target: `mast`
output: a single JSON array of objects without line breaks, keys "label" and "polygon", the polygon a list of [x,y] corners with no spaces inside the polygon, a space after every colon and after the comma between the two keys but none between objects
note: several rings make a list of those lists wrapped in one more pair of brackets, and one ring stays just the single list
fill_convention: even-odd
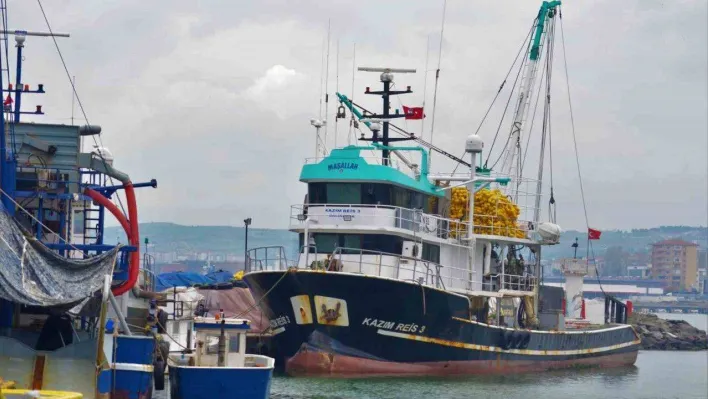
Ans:
[{"label": "mast", "polygon": [[[557,7],[561,5],[561,1],[544,1],[537,16],[534,35],[525,65],[514,117],[509,140],[503,154],[502,159],[501,173],[512,178],[516,187],[518,188],[521,168],[521,147],[520,142],[529,108],[538,67],[546,25],[551,21],[555,14]],[[518,195],[515,189],[514,201]],[[513,188],[507,187],[507,193]]]},{"label": "mast", "polygon": [[[44,114],[41,110],[41,106],[38,105],[35,112],[25,112],[21,111],[21,98],[22,94],[35,93],[44,94],[43,85],[39,84],[37,90],[30,90],[28,85],[26,90],[21,80],[22,64],[22,51],[27,36],[52,37],[69,37],[69,34],[38,32],[32,32],[20,30],[0,30],[0,34],[5,35],[14,35],[15,37],[17,52],[16,86],[14,91],[9,87],[3,90],[4,82],[0,73],[0,89],[4,92],[15,94],[15,107],[13,112],[11,106],[6,107],[3,103],[2,121],[0,120],[0,187],[2,191],[0,200],[8,213],[13,217],[15,213],[15,206],[13,198],[15,190],[16,154],[8,154],[7,144],[5,112],[12,112],[14,117],[13,123],[18,123],[20,119],[20,114]],[[2,64],[1,53],[3,53],[0,48],[0,65]],[[10,65],[8,59],[6,61],[9,70]],[[7,47],[7,42],[5,39],[5,44]]]},{"label": "mast", "polygon": [[382,136],[378,137],[378,132],[374,130],[372,138],[364,138],[360,140],[376,142],[380,141],[384,148],[382,150],[382,165],[390,165],[390,151],[389,146],[391,142],[414,140],[413,136],[409,137],[389,138],[389,119],[405,117],[405,114],[398,113],[394,114],[390,114],[390,97],[395,95],[412,93],[411,87],[407,86],[406,90],[391,90],[391,85],[394,79],[393,73],[415,73],[416,69],[402,69],[390,68],[368,67],[359,67],[358,70],[368,72],[381,72],[380,80],[383,84],[383,90],[379,91],[371,91],[368,86],[364,94],[379,95],[383,98],[383,110],[382,114],[366,115],[370,119],[381,119],[383,123]]}]

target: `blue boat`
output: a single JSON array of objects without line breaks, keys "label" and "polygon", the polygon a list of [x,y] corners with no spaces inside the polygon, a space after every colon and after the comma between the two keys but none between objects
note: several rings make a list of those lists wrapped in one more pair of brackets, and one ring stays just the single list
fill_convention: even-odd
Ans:
[{"label": "blue boat", "polygon": [[275,360],[267,356],[246,354],[246,335],[250,328],[250,321],[243,319],[227,319],[221,317],[195,317],[193,325],[193,334],[196,338],[196,348],[193,353],[171,356],[169,367],[170,393],[171,399],[224,399],[228,398],[251,399],[264,399],[269,397],[271,382]]}]

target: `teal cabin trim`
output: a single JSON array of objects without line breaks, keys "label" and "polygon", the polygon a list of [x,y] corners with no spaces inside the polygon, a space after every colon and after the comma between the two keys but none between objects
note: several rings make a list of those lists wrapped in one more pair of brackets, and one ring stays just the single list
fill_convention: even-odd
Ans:
[{"label": "teal cabin trim", "polygon": [[529,58],[533,61],[537,60],[539,56],[542,37],[548,12],[552,10],[561,5],[561,1],[544,1],[539,11],[537,18],[537,22]]},{"label": "teal cabin trim", "polygon": [[417,180],[396,169],[389,166],[368,163],[361,155],[361,150],[371,150],[378,152],[381,148],[373,147],[348,146],[343,148],[332,150],[329,156],[324,158],[316,164],[307,164],[303,166],[300,177],[301,182],[321,182],[325,181],[340,182],[373,182],[388,183],[407,188],[427,194],[439,197],[444,197],[445,193],[441,191],[424,176],[422,176]]}]

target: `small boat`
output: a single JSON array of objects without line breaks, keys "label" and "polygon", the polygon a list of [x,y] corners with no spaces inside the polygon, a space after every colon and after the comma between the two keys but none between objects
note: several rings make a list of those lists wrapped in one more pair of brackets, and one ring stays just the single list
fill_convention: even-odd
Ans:
[{"label": "small boat", "polygon": [[225,319],[222,312],[215,317],[195,317],[193,325],[193,334],[196,338],[196,347],[195,352],[169,356],[170,399],[215,399],[226,398],[263,399],[269,397],[271,381],[275,360],[267,356],[246,354],[246,335],[250,329],[250,321],[243,319]]}]

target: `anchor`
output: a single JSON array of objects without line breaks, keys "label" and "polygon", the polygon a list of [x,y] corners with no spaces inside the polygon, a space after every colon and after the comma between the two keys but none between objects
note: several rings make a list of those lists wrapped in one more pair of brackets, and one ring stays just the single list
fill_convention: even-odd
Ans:
[{"label": "anchor", "polygon": [[329,323],[336,321],[339,318],[340,314],[339,312],[341,307],[341,303],[339,302],[338,302],[335,307],[334,309],[327,309],[326,305],[322,303],[322,311],[324,320]]}]

